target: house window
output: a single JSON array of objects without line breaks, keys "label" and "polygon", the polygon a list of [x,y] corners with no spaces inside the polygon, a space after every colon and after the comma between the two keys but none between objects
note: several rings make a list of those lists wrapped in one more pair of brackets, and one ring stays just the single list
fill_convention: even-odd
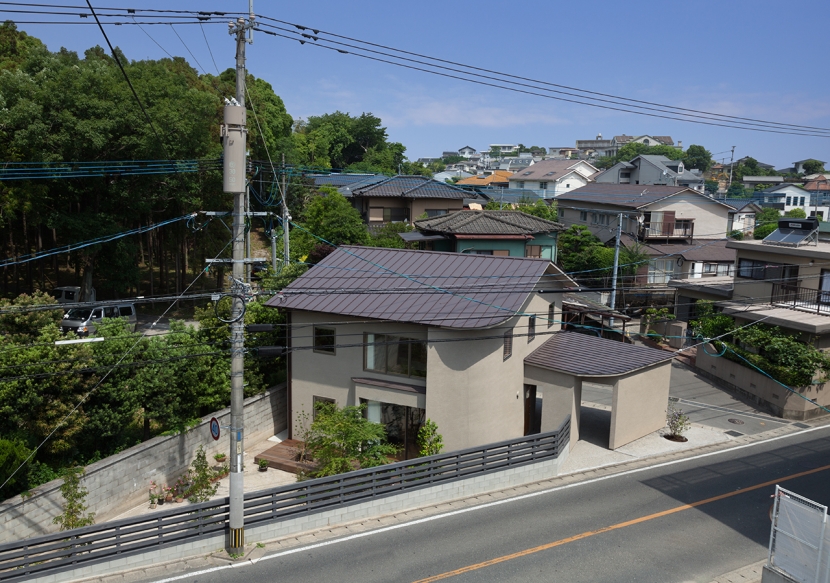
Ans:
[{"label": "house window", "polygon": [[805,197],[801,196],[803,197],[800,197],[800,206],[804,206],[805,204]]},{"label": "house window", "polygon": [[313,351],[318,353],[335,354],[335,329],[331,328],[314,327],[313,332]]},{"label": "house window", "polygon": [[587,211],[579,211],[579,215],[580,221],[585,222],[587,222]]},{"label": "house window", "polygon": [[546,190],[548,187],[548,182],[540,182],[539,184],[539,188],[542,190]]},{"label": "house window", "polygon": [[427,216],[430,218],[444,215],[448,214],[448,210],[446,209],[426,209]]},{"label": "house window", "polygon": [[714,263],[705,263],[704,266],[704,273],[709,274],[716,274],[717,272],[718,264]]},{"label": "house window", "polygon": [[540,245],[526,245],[525,250],[525,257],[534,258],[541,258],[541,254],[542,246]]},{"label": "house window", "polygon": [[771,264],[761,261],[740,258],[738,264],[738,277],[759,280],[790,282],[795,282],[798,278],[798,266],[792,265],[783,265]]},{"label": "house window", "polygon": [[317,419],[316,418],[318,408],[317,404],[320,403],[330,404],[336,406],[336,402],[335,399],[317,396],[313,396],[312,419],[313,420]]},{"label": "house window", "polygon": [[364,338],[364,370],[409,377],[426,378],[427,350],[426,341],[410,337],[365,333]]},{"label": "house window", "polygon": [[369,222],[382,222],[384,219],[384,209],[381,207],[369,207]]},{"label": "house window", "polygon": [[555,321],[555,307],[556,307],[554,303],[551,303],[548,308],[548,328],[550,328],[554,325]]},{"label": "house window", "polygon": [[528,319],[528,342],[534,341],[536,334],[536,315],[531,315]]},{"label": "house window", "polygon": [[523,181],[518,181],[517,183],[517,187],[522,189],[525,188],[525,182]]},{"label": "house window", "polygon": [[408,209],[404,208],[383,208],[383,222],[401,222],[408,221]]},{"label": "house window", "polygon": [[786,197],[786,206],[790,206],[791,204],[791,197],[787,196],[789,197]]},{"label": "house window", "polygon": [[396,458],[402,460],[419,457],[419,451],[417,443],[417,436],[426,419],[425,410],[418,408],[375,401],[361,398],[359,403],[365,406],[363,416],[372,422],[381,424],[385,426],[388,443],[398,446],[399,450]]},{"label": "house window", "polygon": [[569,189],[570,187],[570,183],[566,183],[565,187]]},{"label": "house window", "polygon": [[673,277],[675,264],[675,260],[671,258],[667,259],[654,259],[649,262],[648,273],[648,284],[666,284]]},{"label": "house window", "polygon": [[513,336],[513,330],[509,330],[505,332],[504,337],[503,356],[503,360],[507,360],[512,356]]}]

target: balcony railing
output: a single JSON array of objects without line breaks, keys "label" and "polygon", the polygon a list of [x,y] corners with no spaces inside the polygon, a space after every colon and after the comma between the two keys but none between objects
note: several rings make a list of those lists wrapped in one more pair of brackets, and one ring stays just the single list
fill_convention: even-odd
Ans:
[{"label": "balcony railing", "polygon": [[819,314],[826,314],[830,315],[830,291],[825,291],[814,289],[801,287],[794,283],[773,283],[771,299],[771,304],[814,313]]},{"label": "balcony railing", "polygon": [[694,223],[690,222],[648,222],[643,224],[641,235],[644,239],[661,239],[659,238],[670,239],[675,238],[692,239],[694,231]]}]

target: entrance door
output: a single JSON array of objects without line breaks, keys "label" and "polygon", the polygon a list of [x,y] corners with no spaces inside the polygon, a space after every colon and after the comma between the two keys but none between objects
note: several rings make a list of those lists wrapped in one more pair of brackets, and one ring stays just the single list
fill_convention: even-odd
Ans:
[{"label": "entrance door", "polygon": [[537,389],[536,385],[524,384],[524,435],[539,433],[541,425],[541,412],[537,404]]},{"label": "entrance door", "polygon": [[820,285],[819,302],[822,304],[830,304],[830,270],[823,269],[821,272]]}]

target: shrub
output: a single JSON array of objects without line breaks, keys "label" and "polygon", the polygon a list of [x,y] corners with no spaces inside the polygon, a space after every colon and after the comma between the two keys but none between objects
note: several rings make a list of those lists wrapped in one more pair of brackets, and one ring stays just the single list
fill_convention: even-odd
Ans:
[{"label": "shrub", "polygon": [[53,523],[59,525],[62,531],[88,526],[94,524],[94,513],[84,514],[88,508],[85,503],[88,491],[80,485],[80,478],[84,476],[85,472],[83,468],[66,468],[63,473],[64,481],[60,488],[64,501],[62,507],[62,513],[53,519]]}]

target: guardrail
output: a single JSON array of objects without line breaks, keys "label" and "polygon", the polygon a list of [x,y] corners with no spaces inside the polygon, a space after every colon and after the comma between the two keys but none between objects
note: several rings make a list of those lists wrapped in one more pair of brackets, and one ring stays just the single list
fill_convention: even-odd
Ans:
[{"label": "guardrail", "polygon": [[784,283],[773,283],[773,287],[770,300],[771,304],[812,312],[817,314],[824,313],[830,313],[830,291],[807,288],[796,285]]},{"label": "guardrail", "polygon": [[[570,441],[570,417],[557,430],[449,453],[415,459],[245,494],[244,499],[245,525],[251,526],[394,495],[551,459],[556,459]],[[164,545],[173,545],[215,536],[226,531],[229,502],[225,499],[189,505],[180,509],[157,511],[150,515],[124,519],[6,544],[0,545],[0,581],[19,581],[52,574],[131,555],[149,552]]]}]

